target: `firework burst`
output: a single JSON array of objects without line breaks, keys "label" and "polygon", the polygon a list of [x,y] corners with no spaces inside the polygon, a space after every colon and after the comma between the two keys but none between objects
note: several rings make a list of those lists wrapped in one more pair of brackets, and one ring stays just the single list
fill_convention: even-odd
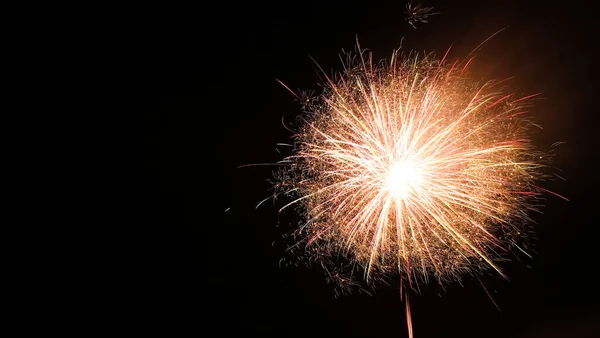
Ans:
[{"label": "firework burst", "polygon": [[406,20],[413,28],[417,29],[416,28],[417,23],[427,23],[429,16],[440,14],[439,12],[432,13],[434,7],[427,7],[420,4],[416,1],[410,1],[406,4],[405,9]]},{"label": "firework burst", "polygon": [[[314,261],[320,261],[334,281],[360,270],[367,282],[384,279],[391,274],[399,274],[404,285],[411,288],[433,277],[442,283],[458,280],[465,274],[472,274],[491,269],[504,276],[497,263],[512,244],[502,239],[517,237],[528,220],[527,211],[534,209],[532,203],[543,190],[533,184],[539,177],[546,158],[533,147],[527,135],[532,123],[528,120],[526,111],[530,96],[521,98],[507,92],[500,81],[475,82],[469,77],[467,68],[472,59],[452,62],[429,55],[394,52],[390,60],[375,64],[370,55],[357,46],[357,52],[344,63],[344,71],[334,77],[326,77],[323,93],[319,97],[298,96],[304,104],[305,112],[299,121],[293,154],[282,161],[283,169],[277,173],[276,186],[278,193],[294,197],[282,210],[295,206],[307,218],[295,234]],[[348,270],[345,275],[336,270],[335,279],[327,267],[334,257],[344,257]]]}]

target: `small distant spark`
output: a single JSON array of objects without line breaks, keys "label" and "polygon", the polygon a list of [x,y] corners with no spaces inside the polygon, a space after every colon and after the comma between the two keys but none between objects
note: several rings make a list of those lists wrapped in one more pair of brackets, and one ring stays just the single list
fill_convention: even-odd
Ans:
[{"label": "small distant spark", "polygon": [[440,14],[440,12],[431,12],[434,10],[433,7],[426,7],[422,5],[417,1],[411,1],[406,4],[405,10],[406,20],[412,27],[416,29],[417,23],[428,23],[428,18],[433,15]]}]

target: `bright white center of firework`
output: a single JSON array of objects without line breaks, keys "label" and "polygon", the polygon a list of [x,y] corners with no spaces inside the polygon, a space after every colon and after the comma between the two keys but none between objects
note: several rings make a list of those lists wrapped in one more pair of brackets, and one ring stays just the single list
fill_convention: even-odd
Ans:
[{"label": "bright white center of firework", "polygon": [[416,165],[411,161],[405,160],[407,161],[401,161],[395,164],[390,170],[387,177],[386,188],[393,196],[404,198],[408,197],[412,189],[416,187],[421,179],[421,176]]}]

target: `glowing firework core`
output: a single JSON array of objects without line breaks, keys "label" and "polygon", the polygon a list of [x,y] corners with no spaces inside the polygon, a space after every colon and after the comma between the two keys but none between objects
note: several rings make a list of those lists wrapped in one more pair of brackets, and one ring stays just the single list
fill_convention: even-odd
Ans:
[{"label": "glowing firework core", "polygon": [[407,198],[412,190],[417,188],[419,183],[422,179],[420,172],[413,161],[409,160],[404,160],[395,164],[390,170],[387,175],[386,190],[389,191],[392,196],[402,198]]}]

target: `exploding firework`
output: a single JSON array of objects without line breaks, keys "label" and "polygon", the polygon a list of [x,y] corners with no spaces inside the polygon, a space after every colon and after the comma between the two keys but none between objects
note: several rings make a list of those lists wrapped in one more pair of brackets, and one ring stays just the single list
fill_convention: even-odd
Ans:
[{"label": "exploding firework", "polygon": [[[283,169],[277,173],[275,185],[278,193],[293,197],[281,210],[296,206],[306,219],[293,235],[314,261],[320,262],[333,281],[348,282],[356,271],[361,271],[365,281],[384,280],[391,274],[398,274],[407,289],[433,278],[442,283],[458,280],[465,274],[476,274],[491,269],[504,276],[497,263],[516,242],[506,239],[518,237],[529,220],[527,213],[535,207],[533,203],[543,190],[533,183],[542,176],[541,169],[546,161],[545,156],[534,148],[528,136],[532,123],[527,117],[527,107],[535,95],[520,97],[506,92],[501,81],[475,82],[468,74],[468,66],[472,59],[451,62],[444,58],[395,51],[389,61],[374,64],[371,55],[358,48],[354,56],[349,56],[343,72],[334,77],[326,77],[323,93],[319,97],[299,96],[305,108],[297,127],[293,154],[282,161]],[[348,269],[329,269],[335,257],[343,257],[345,263],[337,265]]]},{"label": "exploding firework", "polygon": [[418,22],[423,23],[427,23],[429,16],[440,14],[439,12],[432,13],[434,7],[427,7],[420,4],[416,1],[411,1],[406,4],[405,10],[406,20],[412,27],[416,29],[416,25]]}]

